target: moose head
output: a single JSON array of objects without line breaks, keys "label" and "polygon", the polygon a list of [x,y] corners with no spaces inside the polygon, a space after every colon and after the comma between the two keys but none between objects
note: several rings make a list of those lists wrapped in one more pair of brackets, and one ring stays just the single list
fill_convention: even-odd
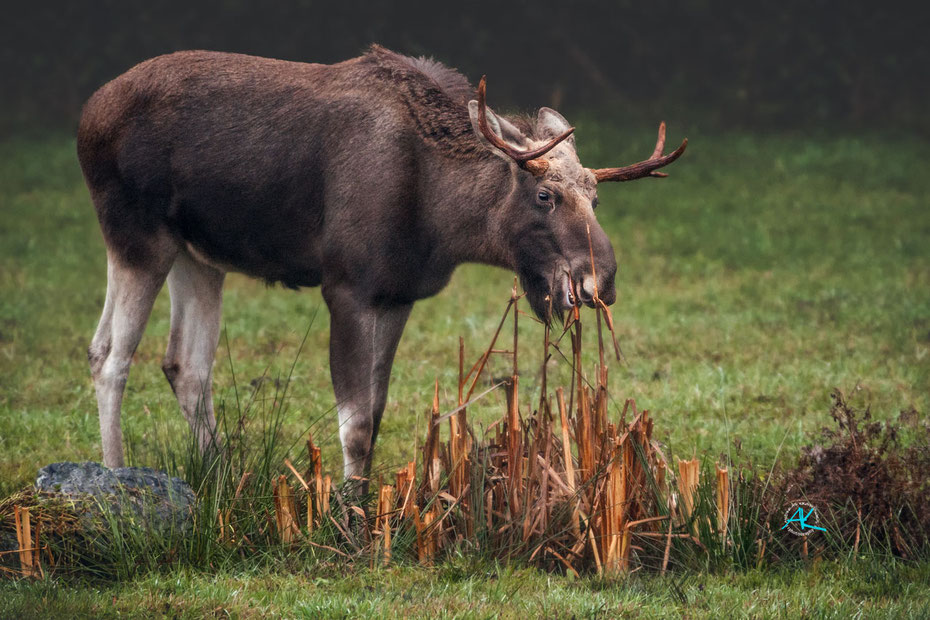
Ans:
[{"label": "moose head", "polygon": [[626,181],[647,177],[666,177],[658,169],[676,160],[686,150],[686,138],[677,149],[667,155],[661,155],[665,145],[665,123],[660,124],[655,150],[649,159],[636,164],[617,168],[593,169],[583,167],[576,152],[572,127],[560,113],[547,107],[540,108],[530,135],[508,119],[489,110],[486,103],[486,78],[482,77],[477,90],[477,100],[469,101],[469,112],[475,131],[484,138],[487,147],[519,169],[517,186],[499,213],[498,226],[511,249],[512,268],[518,273],[532,308],[539,317],[549,320],[580,303],[593,307],[600,303],[611,305],[616,297],[614,282],[617,266],[613,247],[594,215],[598,203],[597,188],[599,183]]}]

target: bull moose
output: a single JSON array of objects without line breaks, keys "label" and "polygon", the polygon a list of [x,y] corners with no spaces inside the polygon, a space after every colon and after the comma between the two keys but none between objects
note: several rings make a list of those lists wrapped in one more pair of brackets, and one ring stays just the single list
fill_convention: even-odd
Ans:
[{"label": "bull moose", "polygon": [[131,361],[160,288],[167,279],[171,308],[170,335],[162,367],[202,451],[214,447],[216,426],[211,395],[212,367],[218,342],[224,275],[233,270],[292,288],[319,286],[330,311],[330,370],[336,398],[346,477],[367,475],[385,403],[393,357],[413,302],[439,293],[459,263],[478,262],[515,270],[535,313],[546,320],[580,303],[614,302],[616,262],[612,245],[595,218],[598,183],[664,176],[658,169],[680,157],[688,141],[664,157],[664,123],[652,158],[621,168],[587,169],[577,159],[572,126],[554,109],[542,107],[535,119],[500,115],[487,108],[485,79],[475,91],[462,74],[431,59],[407,57],[375,45],[362,56],[332,65],[298,63],[229,53],[185,51],[148,59],[100,88],[85,105],[78,130],[77,151],[107,247],[107,291],[101,318],[88,352],[97,397],[104,464],[110,468],[123,465],[120,408]]}]

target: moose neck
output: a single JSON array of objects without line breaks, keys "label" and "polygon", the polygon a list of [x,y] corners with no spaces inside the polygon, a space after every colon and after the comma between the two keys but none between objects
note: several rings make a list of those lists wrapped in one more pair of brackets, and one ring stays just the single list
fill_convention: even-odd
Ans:
[{"label": "moose neck", "polygon": [[430,218],[444,246],[444,253],[455,264],[474,262],[512,269],[515,265],[510,246],[502,228],[502,215],[518,194],[519,173],[512,164],[499,157],[492,155],[467,161],[442,159],[430,184]]}]

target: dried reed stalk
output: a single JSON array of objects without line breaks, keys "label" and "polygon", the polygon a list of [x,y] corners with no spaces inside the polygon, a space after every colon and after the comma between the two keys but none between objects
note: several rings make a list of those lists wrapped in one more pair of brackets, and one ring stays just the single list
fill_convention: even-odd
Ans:
[{"label": "dried reed stalk", "polygon": [[696,458],[689,460],[684,460],[678,459],[679,476],[677,482],[679,492],[679,496],[682,504],[680,513],[683,524],[687,523],[693,513],[694,505],[694,496],[699,483],[700,471],[700,465],[698,460]]},{"label": "dried reed stalk", "polygon": [[40,521],[37,521],[35,538],[33,538],[30,509],[16,505],[14,509],[14,517],[18,546],[21,574],[25,577],[38,577],[42,575],[39,548],[32,545],[38,545],[38,531]]},{"label": "dried reed stalk", "polygon": [[439,384],[437,379],[435,383],[433,400],[428,427],[426,440],[423,447],[423,463],[424,473],[420,499],[424,501],[426,497],[433,497],[439,493],[441,467],[439,437],[440,430],[438,420],[440,414],[439,403]]},{"label": "dried reed stalk", "polygon": [[272,482],[277,530],[282,543],[288,544],[293,542],[300,532],[298,524],[295,504],[292,492],[284,475],[279,475]]},{"label": "dried reed stalk", "polygon": [[382,546],[383,562],[386,565],[390,563],[391,557],[391,539],[392,535],[390,518],[394,511],[393,498],[394,486],[381,483],[378,496],[377,514],[376,518],[378,531]]},{"label": "dried reed stalk", "polygon": [[321,450],[313,441],[312,434],[309,434],[306,442],[309,459],[309,469],[306,476],[307,480],[312,482],[312,489],[308,483],[306,490],[307,494],[307,511],[308,531],[313,531],[314,523],[321,524],[325,521],[329,512],[328,506],[329,496],[322,474],[322,467]]},{"label": "dried reed stalk", "polygon": [[716,496],[717,518],[718,529],[722,539],[726,538],[729,515],[729,502],[730,488],[727,468],[716,464]]}]

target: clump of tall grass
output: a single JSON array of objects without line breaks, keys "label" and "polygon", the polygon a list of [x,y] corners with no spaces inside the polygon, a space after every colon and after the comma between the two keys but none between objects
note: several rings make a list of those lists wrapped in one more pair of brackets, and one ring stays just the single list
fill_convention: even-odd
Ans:
[{"label": "clump of tall grass", "polygon": [[[286,376],[272,379],[265,374],[251,385],[251,392],[245,395],[233,376],[234,402],[219,404],[218,449],[201,454],[192,437],[180,451],[168,440],[145,453],[155,467],[189,482],[197,498],[187,528],[141,519],[113,510],[117,502],[77,501],[52,494],[41,494],[29,489],[0,501],[0,535],[22,528],[14,525],[14,508],[31,514],[30,536],[36,556],[36,570],[26,571],[15,562],[0,565],[12,574],[37,574],[43,567],[59,574],[75,574],[92,577],[126,579],[140,573],[180,567],[208,570],[276,564],[285,561],[290,564],[314,563],[336,556],[346,541],[325,523],[314,535],[336,547],[305,545],[298,548],[283,545],[276,522],[275,484],[294,445],[282,433],[288,402],[287,394],[295,368],[293,364]],[[130,463],[139,459],[140,446],[130,443],[126,454]],[[310,456],[292,456],[297,466],[307,466]],[[0,560],[17,557],[11,553]]]},{"label": "clump of tall grass", "polygon": [[[921,448],[898,449],[896,426],[875,424],[846,405],[840,392],[835,393],[833,416],[840,430],[823,432],[823,444],[808,449],[797,467],[760,468],[736,453],[718,462],[707,459],[674,460],[653,437],[655,420],[630,399],[618,407],[608,388],[608,359],[620,355],[609,310],[599,303],[593,312],[598,358],[590,375],[583,370],[583,318],[577,307],[560,326],[545,324],[540,401],[533,407],[521,402],[517,331],[520,297],[515,289],[489,345],[471,366],[466,366],[464,342],[460,339],[457,407],[441,414],[438,381],[421,452],[387,481],[382,473],[366,495],[358,479],[333,486],[312,437],[289,442],[282,433],[294,365],[282,380],[259,380],[242,399],[233,371],[234,404],[220,409],[219,449],[202,456],[192,441],[181,454],[165,446],[155,457],[157,467],[188,480],[198,499],[190,527],[182,531],[103,512],[97,527],[81,528],[66,511],[28,493],[0,503],[0,530],[9,529],[8,508],[33,510],[38,531],[24,532],[21,519],[15,522],[19,539],[35,541],[39,567],[102,577],[128,578],[138,573],[184,566],[202,570],[281,566],[293,568],[339,562],[432,564],[454,555],[533,565],[559,573],[621,575],[637,571],[748,570],[772,564],[868,550],[912,557],[927,549],[930,521],[918,508],[929,500],[930,459]],[[493,388],[506,388],[507,404],[501,418],[480,435],[468,421],[468,407]],[[802,499],[820,508],[822,528],[800,537],[785,531],[787,507]],[[511,357],[512,375],[477,396],[475,391],[492,355]],[[571,365],[571,385],[548,392],[547,365],[557,355]],[[512,349],[497,348],[508,315],[514,323]]]},{"label": "clump of tall grass", "polygon": [[930,544],[930,483],[930,424],[920,422],[918,413],[913,409],[902,411],[897,421],[874,421],[869,407],[858,409],[851,405],[844,393],[837,389],[832,392],[831,416],[835,427],[822,429],[819,440],[805,448],[796,467],[786,468],[780,473],[779,490],[785,497],[806,499],[819,507],[829,527],[835,545],[855,553],[889,553],[905,559],[926,557]]}]

